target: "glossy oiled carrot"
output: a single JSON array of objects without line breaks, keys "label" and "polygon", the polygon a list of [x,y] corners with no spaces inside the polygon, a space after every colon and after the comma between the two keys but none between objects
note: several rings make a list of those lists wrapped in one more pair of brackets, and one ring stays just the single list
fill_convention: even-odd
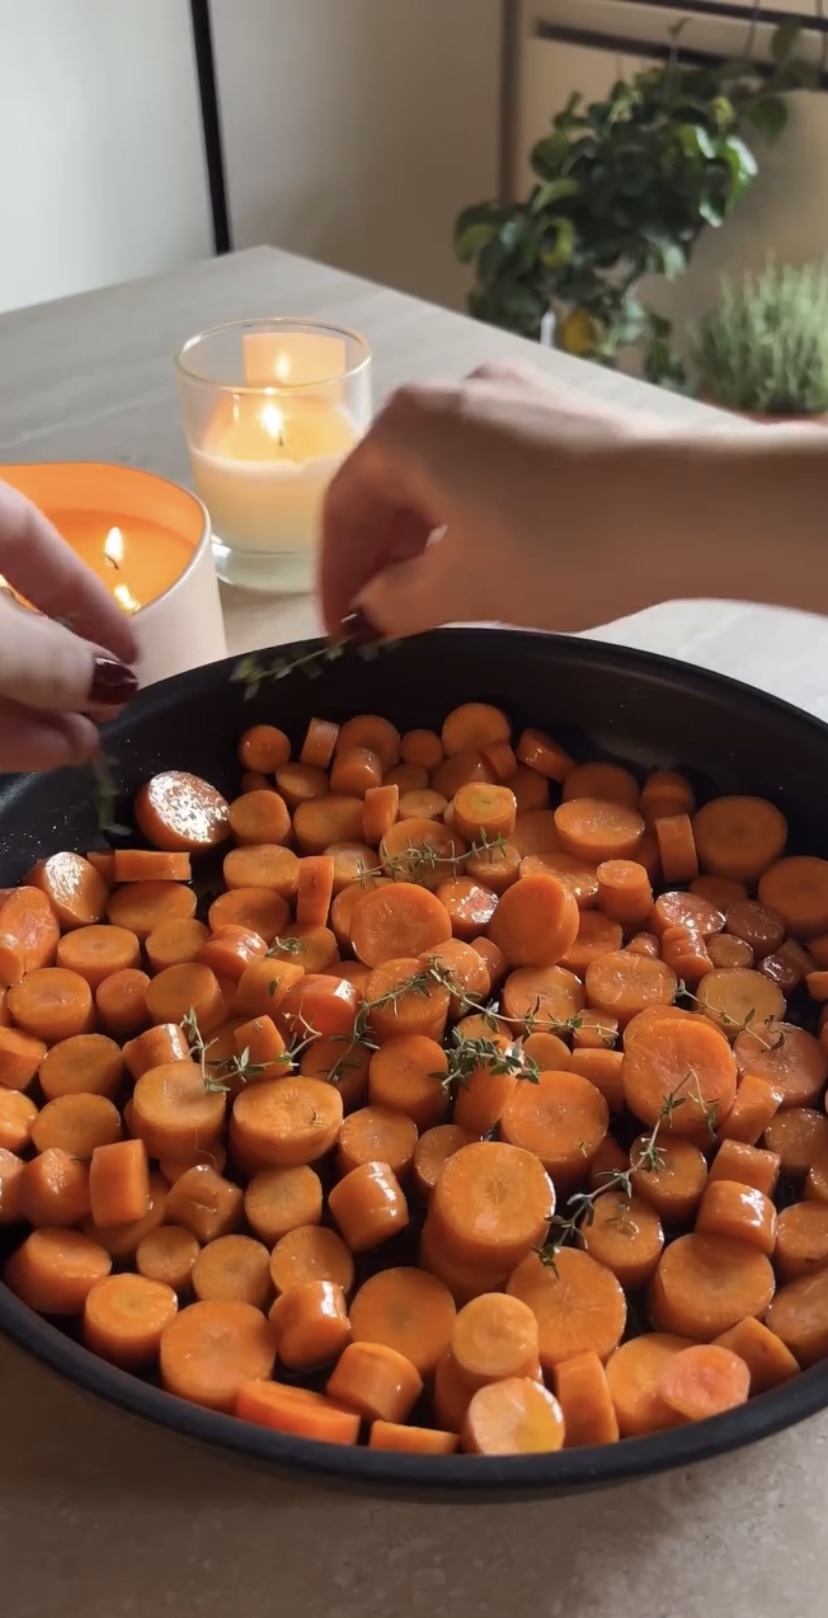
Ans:
[{"label": "glossy oiled carrot", "polygon": [[233,1103],[233,1118],[237,1139],[256,1153],[263,1163],[285,1166],[314,1162],[325,1155],[338,1138],[343,1118],[342,1100],[335,1086],[319,1080],[294,1076],[257,1083],[242,1090]]},{"label": "glossy oiled carrot", "polygon": [[251,1179],[244,1194],[244,1209],[249,1226],[260,1239],[272,1247],[288,1232],[300,1226],[318,1224],[322,1216],[323,1196],[321,1182],[316,1172],[307,1164],[285,1167],[273,1167],[262,1170]]},{"label": "glossy oiled carrot", "polygon": [[538,1378],[540,1370],[538,1324],[532,1309],[519,1298],[498,1292],[484,1295],[472,1300],[461,1308],[454,1322],[451,1338],[451,1356],[464,1382],[469,1399],[480,1386],[515,1376]]},{"label": "glossy oiled carrot", "polygon": [[158,973],[169,967],[192,961],[197,958],[201,946],[209,937],[209,930],[205,924],[195,919],[164,922],[152,931],[145,941],[145,952],[153,972]]},{"label": "glossy oiled carrot", "polygon": [[78,1315],[89,1293],[111,1270],[111,1258],[104,1248],[78,1231],[45,1228],[32,1232],[10,1256],[3,1267],[3,1278],[11,1290],[33,1309],[48,1315]]},{"label": "glossy oiled carrot", "polygon": [[[105,911],[109,887],[98,871],[82,855],[63,851],[36,864],[28,881],[45,893],[63,930],[100,922]],[[0,929],[4,923],[0,914]]]},{"label": "glossy oiled carrot", "polygon": [[150,981],[146,973],[136,968],[114,971],[101,982],[95,992],[95,1006],[101,1026],[110,1034],[123,1037],[134,1036],[147,1025],[149,1019],[146,1004],[146,991]]},{"label": "glossy oiled carrot", "polygon": [[418,958],[392,959],[372,971],[365,988],[365,999],[372,1005],[370,1023],[374,1038],[380,1044],[402,1035],[419,1034],[438,1041],[443,1036],[451,999],[450,991],[442,983],[431,982]]},{"label": "glossy oiled carrot", "polygon": [[92,1153],[89,1174],[89,1191],[91,1214],[96,1224],[105,1226],[124,1223],[141,1219],[147,1212],[150,1199],[149,1169],[146,1149],[142,1140],[132,1139],[97,1146]]},{"label": "glossy oiled carrot", "polygon": [[180,883],[153,880],[125,885],[111,893],[107,906],[107,918],[113,925],[133,933],[142,943],[158,927],[168,921],[193,919],[198,899],[193,889]]},{"label": "glossy oiled carrot", "polygon": [[261,724],[249,728],[243,734],[239,742],[238,751],[239,760],[245,769],[271,775],[290,758],[290,741],[285,733],[273,726]]},{"label": "glossy oiled carrot", "polygon": [[[441,1121],[448,1109],[449,1097],[442,1081],[448,1067],[446,1053],[438,1043],[422,1036],[412,1035],[390,1040],[371,1055],[368,1078],[368,1097],[372,1108],[399,1111],[411,1119],[418,1129],[428,1129]],[[372,1154],[373,1159],[382,1158],[383,1154],[379,1151]]]},{"label": "glossy oiled carrot", "polygon": [[288,1293],[295,1287],[310,1281],[327,1281],[341,1288],[344,1293],[349,1293],[353,1285],[354,1267],[352,1255],[342,1238],[334,1231],[326,1227],[312,1225],[296,1227],[282,1237],[272,1251],[270,1265],[272,1283],[277,1294]]},{"label": "glossy oiled carrot", "polygon": [[633,1187],[636,1195],[649,1204],[666,1224],[674,1226],[683,1223],[693,1215],[701,1199],[708,1173],[707,1166],[703,1153],[692,1141],[659,1133],[655,1163],[646,1154],[647,1137],[639,1136],[632,1144],[629,1157]]},{"label": "glossy oiled carrot", "polygon": [[777,1335],[765,1325],[750,1315],[717,1338],[717,1344],[738,1355],[748,1368],[751,1395],[762,1393],[787,1381],[798,1373],[800,1368],[791,1352]]},{"label": "glossy oiled carrot", "polygon": [[578,906],[572,894],[552,875],[538,875],[521,878],[502,895],[489,927],[489,935],[512,966],[544,967],[554,965],[564,957],[577,936],[579,920]]},{"label": "glossy oiled carrot", "polygon": [[746,1403],[750,1390],[750,1373],[747,1365],[730,1349],[717,1344],[697,1344],[681,1350],[664,1365],[658,1386],[658,1395],[672,1413],[684,1421],[704,1420]]},{"label": "glossy oiled carrot", "polygon": [[151,1156],[183,1159],[190,1155],[194,1160],[200,1148],[216,1140],[224,1119],[226,1101],[223,1093],[206,1090],[197,1064],[178,1061],[161,1065],[146,1072],[137,1080],[133,1095],[133,1132],[144,1141]]},{"label": "glossy oiled carrot", "polygon": [[430,771],[437,767],[444,757],[444,749],[441,739],[434,730],[415,728],[403,734],[400,745],[400,755],[404,763],[422,767]]},{"label": "glossy oiled carrot", "polygon": [[448,758],[467,751],[480,751],[499,742],[508,742],[511,732],[508,719],[502,711],[488,704],[471,702],[457,707],[447,716],[442,727],[441,740],[445,752]]},{"label": "glossy oiled carrot", "polygon": [[[587,910],[580,914],[578,932],[574,942],[562,958],[561,965],[583,979],[592,962],[602,956],[621,952],[623,934],[620,924],[599,911]],[[647,951],[648,958],[652,952]]]},{"label": "glossy oiled carrot", "polygon": [[674,999],[677,986],[676,974],[665,962],[620,949],[601,953],[591,960],[586,971],[586,990],[589,1004],[616,1017],[623,1027],[639,1012],[654,1004],[669,1005]]},{"label": "glossy oiled carrot", "polygon": [[637,1290],[648,1282],[655,1271],[664,1247],[664,1235],[660,1219],[653,1206],[637,1196],[629,1197],[623,1192],[608,1190],[596,1200],[592,1220],[582,1233],[583,1246],[589,1254],[613,1273],[625,1290]]},{"label": "glossy oiled carrot", "polygon": [[458,1447],[458,1435],[433,1428],[426,1428],[377,1420],[372,1423],[369,1440],[369,1448],[416,1454],[442,1455],[454,1453]]},{"label": "glossy oiled carrot", "polygon": [[445,908],[437,897],[427,890],[404,883],[368,891],[356,905],[351,918],[351,936],[355,952],[361,960],[373,968],[404,956],[417,956],[451,937],[451,921]]},{"label": "glossy oiled carrot", "polygon": [[[303,973],[301,968],[279,962],[273,963],[282,985],[287,981],[287,973],[298,974],[282,1000],[277,997],[276,1007],[279,1026],[288,1036],[304,1039],[312,1035],[326,1037],[351,1036],[361,997],[352,981],[339,975]],[[241,1008],[241,992],[236,1005]]]},{"label": "glossy oiled carrot", "polygon": [[213,901],[208,914],[209,927],[214,933],[226,925],[238,925],[257,933],[269,945],[288,920],[289,912],[286,900],[279,893],[264,888],[239,886],[225,892]]},{"label": "glossy oiled carrot", "polygon": [[810,1366],[828,1357],[828,1269],[822,1268],[813,1273],[801,1276],[780,1288],[768,1310],[765,1321],[770,1330],[780,1338],[802,1367]]},{"label": "glossy oiled carrot", "polygon": [[178,882],[190,882],[192,874],[190,852],[163,852],[158,850],[124,849],[115,851],[113,876],[116,884],[152,880],[158,880]]},{"label": "glossy oiled carrot", "polygon": [[59,922],[45,893],[36,887],[23,886],[8,893],[0,905],[0,983],[10,985],[19,981],[27,972],[50,965],[54,962],[60,934]]},{"label": "glossy oiled carrot", "polygon": [[779,1216],[775,1256],[775,1263],[781,1281],[789,1281],[828,1266],[828,1206],[816,1201],[806,1201],[786,1207]]},{"label": "glossy oiled carrot", "polygon": [[718,1130],[719,1139],[733,1139],[754,1146],[777,1114],[779,1103],[778,1094],[768,1080],[749,1073],[744,1075],[739,1085],[733,1106]]},{"label": "glossy oiled carrot", "polygon": [[383,1344],[368,1342],[352,1342],[344,1350],[328,1382],[326,1391],[330,1397],[355,1410],[364,1419],[371,1421],[379,1419],[398,1423],[406,1420],[422,1391],[422,1379],[412,1362],[396,1350]]},{"label": "glossy oiled carrot", "polygon": [[[220,982],[225,979],[237,985],[248,965],[253,961],[264,958],[267,953],[265,943],[258,933],[238,925],[226,924],[213,932],[199,945],[196,955],[196,962],[210,968]],[[179,981],[185,981],[182,971],[183,962],[176,970],[181,974]]]},{"label": "glossy oiled carrot", "polygon": [[414,1180],[420,1196],[426,1200],[431,1196],[438,1176],[446,1160],[463,1146],[471,1143],[475,1137],[455,1123],[441,1124],[427,1130],[420,1136],[415,1149],[413,1168]]},{"label": "glossy oiled carrot", "polygon": [[704,940],[688,928],[666,928],[661,939],[661,956],[664,964],[672,970],[680,981],[694,990],[709,971],[713,970],[713,964]]},{"label": "glossy oiled carrot", "polygon": [[742,970],[712,970],[705,975],[698,987],[697,997],[699,1009],[719,1025],[728,1038],[733,1039],[748,1025],[755,1023],[758,1028],[784,1016],[785,1001],[780,989],[761,973],[746,969]]},{"label": "glossy oiled carrot", "polygon": [[743,1241],[769,1256],[773,1256],[777,1243],[777,1217],[774,1205],[763,1192],[738,1182],[717,1177],[708,1182],[701,1199],[696,1220],[696,1231],[728,1237]]},{"label": "glossy oiled carrot", "polygon": [[192,1286],[196,1297],[201,1300],[238,1301],[250,1304],[260,1309],[265,1309],[272,1295],[270,1268],[270,1256],[264,1244],[244,1234],[230,1234],[220,1237],[203,1247],[196,1260],[192,1273]]},{"label": "glossy oiled carrot", "polygon": [[473,1397],[463,1423],[461,1446],[466,1452],[484,1455],[502,1455],[544,1453],[559,1450],[564,1443],[564,1418],[557,1399],[542,1386],[528,1378],[512,1378],[482,1387]]},{"label": "glossy oiled carrot", "polygon": [[177,1314],[177,1297],[172,1288],[164,1283],[138,1275],[124,1273],[107,1277],[96,1284],[86,1298],[83,1315],[83,1335],[86,1346],[106,1359],[128,1370],[138,1370],[152,1363],[157,1356],[163,1332]]},{"label": "glossy oiled carrot", "polygon": [[0,1027],[0,1085],[10,1090],[21,1092],[27,1089],[32,1082],[46,1054],[47,1048],[45,1041],[13,1027]]},{"label": "glossy oiled carrot", "polygon": [[280,1007],[291,990],[297,986],[304,977],[304,967],[289,961],[280,961],[278,965],[269,957],[255,960],[246,967],[237,985],[234,1006],[235,1012],[246,1018],[262,1015],[271,1015]]},{"label": "glossy oiled carrot", "polygon": [[114,1143],[120,1139],[122,1129],[121,1118],[113,1102],[101,1095],[79,1093],[64,1095],[49,1102],[42,1108],[32,1126],[32,1143],[37,1151],[44,1151],[50,1147],[59,1147],[79,1159],[88,1160],[97,1147]]},{"label": "glossy oiled carrot", "polygon": [[[625,1058],[622,1076],[626,1101],[636,1118],[653,1127],[661,1117],[665,1129],[678,1134],[692,1134],[698,1128],[726,1116],[736,1095],[736,1061],[724,1037],[713,1025],[702,1020],[667,1015],[625,1043]],[[664,1119],[665,1102],[669,1096],[682,1102]]]},{"label": "glossy oiled carrot", "polygon": [[[456,938],[468,942],[489,925],[497,909],[498,897],[497,893],[470,875],[466,875],[439,882],[436,890],[437,896],[449,915],[452,931]],[[485,874],[488,875],[488,861]]]},{"label": "glossy oiled carrot", "polygon": [[787,826],[784,816],[771,804],[759,798],[742,796],[720,797],[703,806],[694,816],[693,829],[701,865],[705,872],[750,883],[756,881],[778,857],[784,847],[787,836]]},{"label": "glossy oiled carrot", "polygon": [[691,815],[695,808],[695,796],[692,786],[685,776],[673,771],[654,771],[647,778],[641,791],[640,802],[641,812],[652,821],[665,815],[686,813]]},{"label": "glossy oiled carrot", "polygon": [[622,1052],[603,1048],[573,1048],[566,1066],[569,1071],[589,1081],[602,1094],[611,1113],[620,1113],[624,1105],[623,1074],[624,1057]]},{"label": "glossy oiled carrot", "polygon": [[243,845],[283,844],[288,840],[291,830],[291,816],[287,805],[279,793],[274,790],[249,791],[229,805],[229,823],[237,843]]},{"label": "glossy oiled carrot", "polygon": [[606,1370],[609,1389],[622,1438],[640,1436],[677,1425],[678,1418],[660,1398],[660,1384],[665,1371],[676,1355],[691,1345],[687,1337],[659,1332],[653,1332],[634,1338],[616,1350],[608,1360]]},{"label": "glossy oiled carrot", "polygon": [[563,783],[574,766],[574,761],[567,752],[542,731],[532,728],[523,731],[516,748],[516,755],[520,764],[541,776]]},{"label": "glossy oiled carrot", "polygon": [[605,861],[597,867],[598,903],[605,914],[627,927],[639,927],[645,924],[651,912],[653,904],[652,886],[647,870],[635,861],[623,860]]},{"label": "glossy oiled carrot", "polygon": [[357,1293],[350,1307],[352,1340],[380,1343],[404,1353],[423,1377],[433,1374],[437,1364],[451,1342],[455,1324],[456,1308],[450,1292],[439,1280],[420,1269],[401,1267],[381,1271],[367,1280]]},{"label": "glossy oiled carrot", "polygon": [[593,1351],[605,1361],[621,1339],[626,1321],[626,1300],[622,1289],[614,1275],[586,1253],[573,1248],[564,1248],[556,1255],[555,1268],[545,1266],[535,1253],[530,1253],[515,1270],[508,1283],[508,1292],[528,1304],[538,1320],[540,1360],[545,1372],[550,1373],[556,1364],[578,1352]]},{"label": "glossy oiled carrot", "polygon": [[350,1410],[330,1399],[309,1390],[263,1380],[251,1380],[240,1387],[235,1403],[235,1415],[244,1421],[315,1441],[346,1445],[357,1444],[361,1418],[356,1411]]},{"label": "glossy oiled carrot", "polygon": [[554,1390],[563,1415],[566,1449],[615,1442],[619,1439],[619,1426],[609,1387],[606,1371],[598,1355],[588,1350],[556,1365],[554,1373]]},{"label": "glossy oiled carrot", "polygon": [[755,1018],[749,1027],[736,1036],[734,1051],[740,1075],[750,1073],[767,1079],[777,1094],[783,1108],[812,1105],[819,1097],[828,1075],[828,1054],[818,1039],[804,1029],[788,1023],[774,1022],[762,1027]]},{"label": "glossy oiled carrot", "polygon": [[20,1189],[25,1166],[23,1160],[10,1150],[0,1146],[0,1225],[17,1223],[23,1216],[20,1200]]},{"label": "glossy oiled carrot", "polygon": [[[178,1022],[157,1025],[128,1041],[123,1048],[123,1061],[134,1081],[150,1069],[177,1061],[191,1061],[187,1037]],[[101,1089],[97,1085],[83,1084],[83,1089]],[[79,1036],[88,1040],[98,1040],[103,1036]],[[60,1051],[65,1047],[56,1047],[54,1051]],[[111,1093],[107,1090],[100,1093]]]},{"label": "glossy oiled carrot", "polygon": [[56,957],[57,965],[72,971],[83,977],[94,991],[109,977],[118,972],[140,966],[140,946],[137,936],[130,930],[112,925],[91,925],[71,931],[59,940]]},{"label": "glossy oiled carrot", "polygon": [[572,1071],[541,1073],[536,1083],[519,1082],[503,1111],[500,1121],[502,1139],[538,1159],[551,1178],[558,1194],[572,1189],[584,1175],[608,1130],[609,1108],[603,1095],[589,1080]]},{"label": "glossy oiled carrot", "polygon": [[596,865],[604,861],[616,859],[634,859],[645,830],[644,822],[637,810],[618,803],[610,803],[590,797],[571,800],[561,804],[555,812],[555,825],[563,850],[583,858]]},{"label": "glossy oiled carrot", "polygon": [[61,967],[36,969],[9,989],[7,1002],[11,1015],[20,1029],[49,1045],[78,1034],[90,1032],[94,1025],[94,1010],[91,990],[87,981],[78,974]]},{"label": "glossy oiled carrot", "polygon": [[24,1150],[29,1143],[32,1125],[37,1115],[38,1109],[34,1101],[18,1091],[0,1087],[0,1149],[18,1153]]},{"label": "glossy oiled carrot", "polygon": [[239,1187],[224,1178],[208,1164],[196,1164],[177,1178],[167,1197],[166,1210],[168,1221],[182,1225],[202,1243],[210,1242],[237,1229],[241,1222],[243,1202],[243,1195]]},{"label": "glossy oiled carrot", "polygon": [[356,1253],[373,1249],[406,1227],[409,1221],[409,1211],[405,1195],[395,1175],[386,1163],[377,1162],[360,1165],[339,1181],[329,1194],[328,1205],[331,1214],[351,1250]]},{"label": "glossy oiled carrot", "polygon": [[[764,1142],[765,1147],[778,1156],[781,1172],[790,1179],[801,1181],[817,1157],[828,1148],[828,1118],[824,1112],[810,1108],[788,1107],[775,1115],[767,1125]],[[747,1082],[748,1075],[741,1083]]]},{"label": "glossy oiled carrot", "polygon": [[337,1161],[340,1173],[346,1175],[357,1167],[376,1162],[384,1162],[402,1183],[411,1167],[418,1136],[417,1126],[407,1114],[390,1108],[372,1105],[353,1112],[342,1122],[339,1134]]},{"label": "glossy oiled carrot", "polygon": [[520,967],[508,975],[503,986],[501,1001],[504,1015],[512,1020],[518,1030],[527,1028],[530,1032],[555,1029],[560,1026],[566,1029],[577,1017],[584,1005],[585,995],[583,985],[572,972],[562,966],[533,967]]},{"label": "glossy oiled carrot", "polygon": [[180,1225],[165,1224],[146,1234],[139,1243],[135,1255],[135,1262],[138,1273],[150,1280],[163,1283],[177,1292],[183,1292],[190,1284],[193,1267],[200,1251],[199,1243],[193,1234]]},{"label": "glossy oiled carrot", "polygon": [[768,1258],[746,1242],[728,1236],[694,1233],[679,1238],[666,1248],[652,1282],[650,1292],[650,1315],[657,1329],[710,1342],[747,1315],[763,1316],[771,1302],[775,1288],[774,1274]]},{"label": "glossy oiled carrot", "polygon": [[296,895],[298,884],[299,859],[292,850],[276,844],[244,845],[233,849],[225,856],[223,864],[223,878],[228,889],[265,889],[287,901]]},{"label": "glossy oiled carrot", "polygon": [[694,826],[687,814],[669,814],[654,821],[654,831],[663,879],[669,883],[688,883],[698,875],[699,865],[694,833]]},{"label": "glossy oiled carrot", "polygon": [[276,1335],[279,1360],[291,1371],[307,1372],[335,1362],[351,1338],[351,1325],[348,1317],[345,1294],[341,1286],[326,1280],[310,1280],[290,1288],[277,1298],[268,1315]]},{"label": "glossy oiled carrot", "polygon": [[165,1219],[168,1190],[168,1185],[160,1174],[151,1171],[149,1179],[149,1204],[146,1212],[141,1219],[113,1225],[97,1225],[91,1217],[86,1219],[83,1226],[85,1233],[102,1245],[113,1259],[130,1259],[135,1253],[140,1242],[146,1235],[160,1226]]},{"label": "glossy oiled carrot", "polygon": [[709,1171],[710,1181],[725,1179],[755,1188],[771,1199],[776,1188],[780,1166],[779,1156],[775,1153],[725,1138],[714,1158]]},{"label": "glossy oiled carrot", "polygon": [[215,1410],[233,1412],[241,1389],[249,1381],[270,1377],[275,1359],[275,1338],[272,1327],[259,1310],[246,1303],[231,1301],[199,1301],[178,1313],[163,1330],[160,1345],[160,1367],[162,1387],[180,1397]]},{"label": "glossy oiled carrot", "polygon": [[463,1148],[448,1159],[436,1183],[430,1207],[435,1229],[440,1234],[450,1255],[462,1262],[507,1271],[545,1238],[554,1203],[554,1188],[536,1156],[507,1142],[479,1142]]},{"label": "glossy oiled carrot", "polygon": [[141,790],[135,800],[134,813],[140,830],[153,847],[170,852],[185,851],[202,852],[224,841],[230,833],[228,804],[215,788],[200,778],[186,772],[171,770],[156,775]]},{"label": "glossy oiled carrot", "polygon": [[18,1207],[20,1216],[35,1227],[58,1227],[78,1225],[88,1214],[90,1209],[89,1182],[89,1167],[63,1148],[51,1146],[25,1164],[18,1188]]}]

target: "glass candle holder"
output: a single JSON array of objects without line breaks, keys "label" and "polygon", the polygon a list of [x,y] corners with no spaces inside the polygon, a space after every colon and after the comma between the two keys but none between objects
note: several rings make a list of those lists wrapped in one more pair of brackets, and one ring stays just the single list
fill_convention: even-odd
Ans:
[{"label": "glass candle holder", "polygon": [[366,340],[357,333],[317,322],[271,318],[230,323],[191,337],[176,357],[194,486],[210,513],[216,571],[226,583],[258,591],[304,592],[312,586],[322,500],[334,472],[365,431],[371,416],[371,354]]}]

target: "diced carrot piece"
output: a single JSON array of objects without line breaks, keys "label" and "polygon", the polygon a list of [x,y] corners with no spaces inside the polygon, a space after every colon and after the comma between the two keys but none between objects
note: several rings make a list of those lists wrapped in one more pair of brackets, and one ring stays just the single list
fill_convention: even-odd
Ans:
[{"label": "diced carrot piece", "polygon": [[730,1349],[747,1365],[750,1377],[750,1394],[756,1395],[780,1385],[799,1373],[800,1366],[782,1340],[754,1317],[748,1316],[720,1336],[716,1341],[719,1346]]},{"label": "diced carrot piece", "polygon": [[271,1255],[271,1278],[276,1292],[280,1295],[311,1281],[326,1281],[338,1286],[347,1294],[353,1286],[354,1268],[352,1255],[342,1238],[334,1230],[316,1225],[294,1227],[278,1241]]},{"label": "diced carrot piece", "polygon": [[386,1164],[377,1162],[360,1165],[339,1181],[329,1194],[328,1203],[331,1214],[353,1252],[369,1251],[407,1226],[410,1215],[405,1196],[393,1172]]},{"label": "diced carrot piece", "polygon": [[369,1440],[369,1448],[430,1455],[454,1453],[458,1447],[458,1435],[436,1429],[405,1425],[378,1420],[372,1423]]},{"label": "diced carrot piece", "polygon": [[632,1339],[616,1350],[607,1362],[606,1371],[609,1388],[622,1437],[636,1437],[677,1425],[678,1419],[660,1397],[661,1380],[667,1367],[677,1355],[691,1344],[686,1337],[658,1332],[652,1332]]},{"label": "diced carrot piece", "polygon": [[403,762],[424,768],[428,771],[433,770],[445,758],[443,745],[439,736],[432,730],[415,728],[405,733],[401,738],[400,751]]},{"label": "diced carrot piece", "polygon": [[694,824],[687,814],[672,814],[655,821],[654,829],[662,872],[665,881],[669,883],[687,883],[698,875],[699,866],[694,836]]},{"label": "diced carrot piece", "polygon": [[616,764],[600,761],[594,761],[577,765],[568,772],[563,787],[562,798],[564,802],[577,799],[591,799],[609,803],[616,803],[635,810],[638,806],[640,793],[638,782],[631,772]]},{"label": "diced carrot piece", "polygon": [[774,1205],[764,1193],[741,1183],[718,1177],[709,1181],[703,1193],[696,1221],[696,1231],[733,1238],[745,1242],[771,1257],[777,1245],[777,1217]]},{"label": "diced carrot piece", "polygon": [[226,840],[230,832],[228,804],[217,790],[207,782],[187,772],[171,770],[155,775],[141,790],[135,799],[134,812],[139,829],[153,847],[170,852],[185,851],[202,852]]},{"label": "diced carrot piece", "polygon": [[142,1140],[132,1139],[102,1145],[93,1149],[89,1174],[89,1193],[92,1218],[99,1225],[114,1225],[141,1219],[147,1213],[150,1200],[149,1168],[146,1149]]},{"label": "diced carrot piece", "polygon": [[277,1298],[268,1315],[277,1337],[278,1358],[289,1370],[307,1372],[335,1362],[351,1339],[351,1327],[348,1316],[344,1291],[341,1286],[326,1280],[310,1280],[292,1287]]},{"label": "diced carrot piece", "polygon": [[780,1168],[779,1154],[725,1138],[719,1148],[709,1170],[710,1181],[724,1179],[751,1186],[772,1198],[775,1190]]},{"label": "diced carrot piece", "polygon": [[251,1380],[241,1384],[235,1403],[235,1413],[238,1418],[270,1429],[315,1441],[346,1445],[356,1444],[359,1435],[360,1417],[358,1413],[338,1405],[332,1400],[309,1390],[263,1380]]},{"label": "diced carrot piece", "polygon": [[383,1344],[364,1342],[353,1342],[345,1348],[328,1382],[326,1392],[335,1400],[357,1411],[362,1418],[370,1421],[381,1419],[398,1423],[405,1420],[422,1392],[422,1379],[412,1362],[396,1350]]},{"label": "diced carrot piece", "polygon": [[571,1448],[617,1442],[619,1437],[619,1427],[604,1366],[596,1353],[588,1351],[557,1364],[554,1371],[554,1388],[563,1416],[566,1448]]},{"label": "diced carrot piece", "polygon": [[516,752],[518,761],[542,776],[563,783],[574,766],[574,760],[548,736],[544,732],[530,728],[523,732],[517,745]]},{"label": "diced carrot piece", "polygon": [[[431,1216],[444,1241],[448,1252],[459,1261],[506,1271],[535,1246],[543,1242],[554,1207],[554,1193],[549,1179],[536,1156],[507,1142],[477,1142],[463,1148],[447,1160],[438,1179],[431,1202]],[[503,1193],[508,1184],[509,1196]]]},{"label": "diced carrot piece", "polygon": [[46,1043],[33,1035],[11,1027],[0,1027],[0,1085],[17,1093],[26,1090],[36,1075],[47,1051]]},{"label": "diced carrot piece", "polygon": [[125,1037],[134,1036],[147,1025],[146,991],[150,981],[146,973],[134,968],[115,971],[101,982],[95,992],[95,1005],[101,1024],[110,1034]]},{"label": "diced carrot piece", "polygon": [[27,972],[53,965],[60,935],[60,926],[47,895],[37,887],[23,886],[7,893],[0,906],[0,984],[9,985],[17,983]]},{"label": "diced carrot piece", "polygon": [[47,1228],[33,1231],[7,1260],[3,1269],[3,1278],[11,1290],[33,1309],[48,1315],[76,1315],[81,1313],[86,1299],[92,1288],[108,1274],[111,1268],[111,1258],[104,1248],[78,1231]]},{"label": "diced carrot piece", "polygon": [[286,734],[273,726],[262,724],[251,727],[245,731],[239,742],[238,753],[241,764],[247,770],[253,770],[267,775],[272,774],[290,758],[290,743]]}]

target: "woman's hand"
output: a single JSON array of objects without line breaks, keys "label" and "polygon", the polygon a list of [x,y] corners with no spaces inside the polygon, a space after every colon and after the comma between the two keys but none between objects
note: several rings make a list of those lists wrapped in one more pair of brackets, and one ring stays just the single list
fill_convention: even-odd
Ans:
[{"label": "woman's hand", "polygon": [[99,747],[95,718],[110,717],[137,689],[137,680],[128,665],[136,659],[137,648],[129,623],[102,584],[88,571],[43,515],[17,491],[0,482],[0,572],[15,590],[47,616],[39,617],[17,605],[6,591],[0,591],[0,772],[45,770],[91,758]]},{"label": "woman's hand", "polygon": [[324,513],[320,584],[325,627],[335,636],[345,616],[357,609],[385,636],[406,635],[449,621],[494,620],[570,631],[595,626],[656,599],[659,581],[643,574],[623,536],[633,528],[640,490],[629,489],[629,512],[623,511],[625,461],[644,433],[661,436],[659,421],[589,404],[552,387],[538,374],[513,367],[485,367],[463,384],[406,388],[395,394],[331,484]]}]

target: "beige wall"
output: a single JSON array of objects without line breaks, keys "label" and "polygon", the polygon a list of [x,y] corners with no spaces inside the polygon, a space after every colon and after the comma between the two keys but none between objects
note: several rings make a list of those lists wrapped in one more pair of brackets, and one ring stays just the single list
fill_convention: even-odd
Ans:
[{"label": "beige wall", "polygon": [[493,194],[497,186],[499,131],[500,0],[213,0],[214,31],[234,239],[240,248],[267,241],[438,302],[459,304],[467,280],[455,263],[450,242],[454,216],[465,204]]}]

